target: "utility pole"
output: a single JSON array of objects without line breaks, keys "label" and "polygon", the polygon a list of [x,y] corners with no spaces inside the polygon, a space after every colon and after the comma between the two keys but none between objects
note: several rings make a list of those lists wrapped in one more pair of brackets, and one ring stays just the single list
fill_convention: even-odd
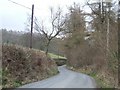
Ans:
[{"label": "utility pole", "polygon": [[[111,4],[112,0],[101,0],[101,2],[102,6],[101,6],[103,18],[105,15],[107,19],[107,25],[106,38],[106,59],[108,59],[109,51],[109,40],[110,26],[110,21],[109,17],[110,19],[110,14]],[[107,13],[106,14],[106,12],[107,12]]]},{"label": "utility pole", "polygon": [[33,21],[34,9],[34,4],[32,5],[32,9],[31,22],[31,30],[30,43],[30,48],[32,48],[32,42],[33,30]]},{"label": "utility pole", "polygon": [[111,8],[110,3],[111,2],[107,3],[108,12],[107,15],[107,36],[106,34],[107,42],[107,57],[108,59],[109,49],[109,38],[110,26],[110,22],[109,17],[110,19],[109,15],[110,17],[110,6]]}]

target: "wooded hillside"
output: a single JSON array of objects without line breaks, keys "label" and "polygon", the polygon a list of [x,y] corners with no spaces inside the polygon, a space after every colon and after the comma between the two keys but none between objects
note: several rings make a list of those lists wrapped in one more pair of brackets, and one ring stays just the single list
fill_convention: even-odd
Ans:
[{"label": "wooded hillside", "polygon": [[[66,19],[67,19],[66,26],[65,24],[66,32],[65,31],[66,38],[64,39],[65,41],[65,53],[68,60],[67,65],[74,68],[74,70],[78,70],[80,72],[86,73],[94,77],[98,82],[100,87],[117,87],[118,83],[118,45],[117,26],[117,21],[115,12],[111,9],[109,13],[110,13],[109,20],[109,37],[108,34],[108,26],[107,22],[108,18],[107,17],[107,13],[104,17],[101,13],[99,7],[96,6],[100,4],[99,3],[95,3],[96,7],[92,7],[93,11],[92,13],[88,14],[87,15],[92,18],[90,22],[86,21],[86,17],[83,16],[86,15],[80,8],[79,4],[75,4],[69,8],[69,13]],[[86,26],[86,23],[89,25],[89,30]],[[108,13],[107,11],[105,12]],[[99,14],[94,14],[97,13]],[[67,31],[67,35],[66,33]]]}]

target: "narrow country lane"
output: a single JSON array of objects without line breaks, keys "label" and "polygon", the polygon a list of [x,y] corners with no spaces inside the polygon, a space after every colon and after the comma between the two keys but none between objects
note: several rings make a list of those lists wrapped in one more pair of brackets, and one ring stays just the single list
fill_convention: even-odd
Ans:
[{"label": "narrow country lane", "polygon": [[96,84],[94,79],[84,74],[75,72],[67,69],[66,68],[65,66],[60,66],[59,69],[60,73],[57,75],[47,79],[40,81],[24,85],[25,86],[19,87],[22,88],[96,88]]}]

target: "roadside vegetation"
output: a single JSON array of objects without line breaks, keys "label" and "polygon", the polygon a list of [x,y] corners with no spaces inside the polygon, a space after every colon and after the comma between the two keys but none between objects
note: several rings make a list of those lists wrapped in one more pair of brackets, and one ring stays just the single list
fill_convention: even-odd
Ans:
[{"label": "roadside vegetation", "polygon": [[[65,33],[67,37],[63,40],[65,40],[64,47],[65,45],[65,50],[66,58],[68,59],[67,66],[73,70],[87,74],[91,76],[96,79],[97,83],[98,83],[98,87],[103,88],[117,88],[118,86],[118,45],[117,40],[118,42],[117,33],[117,21],[116,17],[117,17],[113,9],[110,9],[109,14],[110,12],[109,21],[110,19],[109,25],[110,23],[109,27],[110,33],[109,31],[109,36],[108,38],[108,31],[107,33],[108,28],[107,24],[108,18],[107,14],[102,15],[99,7],[101,7],[100,4],[101,3],[86,4],[92,8],[92,12],[88,14],[88,13],[83,12],[80,8],[79,4],[75,4],[74,2],[74,5],[69,8],[69,14],[67,14],[68,16],[66,17],[67,21],[65,25],[66,31]],[[87,16],[89,17],[91,17],[91,20],[89,21],[85,21]],[[87,30],[86,26],[86,22],[89,22],[87,23],[90,31]],[[92,7],[93,5],[97,7]],[[108,40],[109,37],[109,41],[108,43],[107,39]],[[107,10],[104,8],[103,6],[104,10]],[[87,15],[86,17],[83,16],[86,15]],[[112,6],[113,8],[115,7],[113,6]]]},{"label": "roadside vegetation", "polygon": [[58,73],[57,66],[55,63],[55,61],[53,61],[50,57],[46,57],[45,53],[41,52],[40,50],[34,49],[25,48],[17,45],[13,45],[3,44],[2,49],[3,47],[2,54],[3,54],[2,57],[2,82],[3,88],[13,88],[18,87],[25,84],[32,82],[38,81],[49,77],[57,74]]},{"label": "roadside vegetation", "polygon": [[51,53],[48,53],[49,56],[56,62],[57,66],[61,66],[66,64],[67,60],[67,58],[62,56]]},{"label": "roadside vegetation", "polygon": [[0,89],[2,89],[2,69],[0,69]]}]

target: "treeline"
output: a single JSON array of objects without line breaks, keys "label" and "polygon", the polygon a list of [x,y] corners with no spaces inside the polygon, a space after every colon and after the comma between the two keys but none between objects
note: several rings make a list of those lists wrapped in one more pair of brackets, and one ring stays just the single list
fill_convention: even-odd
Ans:
[{"label": "treeline", "polygon": [[[23,46],[24,47],[30,47],[30,32],[25,32],[27,33],[23,32],[10,30],[2,29],[0,31],[2,31],[2,43],[11,44],[13,44],[14,46],[14,44]],[[33,33],[33,48],[45,51],[46,49],[46,43],[47,41],[45,36],[39,33]],[[49,52],[61,55],[63,56],[64,55],[61,49],[59,48],[62,47],[61,44],[62,40],[59,38],[54,38],[51,42],[49,46]]]},{"label": "treeline", "polygon": [[[98,81],[103,82],[104,86],[103,84],[102,87],[117,87],[118,83],[118,63],[117,54],[118,48],[117,40],[118,42],[117,35],[117,17],[114,11],[114,7],[113,5],[109,12],[107,10],[105,7],[103,7],[106,12],[107,13],[102,13],[101,14],[100,7],[100,3],[93,3],[95,4],[91,4],[92,12],[90,13],[89,14],[82,11],[79,4],[75,4],[69,8],[69,13],[67,14],[65,26],[66,31],[65,32],[66,38],[64,39],[65,43],[65,53],[68,60],[67,65],[72,67],[76,69],[82,69],[86,71],[87,73],[88,74],[97,77]],[[89,21],[86,21],[86,17],[90,18]],[[97,7],[92,7],[92,6],[96,6]],[[108,31],[108,27],[109,29],[109,34]],[[108,24],[108,20],[109,18],[109,22]],[[109,13],[109,17],[108,14],[106,14]],[[109,23],[109,27],[108,25]]]}]

